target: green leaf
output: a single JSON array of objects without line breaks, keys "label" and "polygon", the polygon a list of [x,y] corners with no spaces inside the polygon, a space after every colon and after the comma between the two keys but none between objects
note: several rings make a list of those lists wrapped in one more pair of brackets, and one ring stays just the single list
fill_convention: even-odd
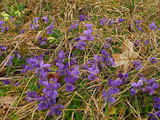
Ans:
[{"label": "green leaf", "polygon": [[38,91],[38,85],[36,85],[33,83],[31,83],[29,87],[31,91]]},{"label": "green leaf", "polygon": [[91,117],[92,115],[91,120],[95,120],[94,112],[94,108],[92,102],[91,103],[91,112],[92,110]]},{"label": "green leaf", "polygon": [[60,30],[54,29],[53,28],[53,33],[48,35],[48,37],[52,37],[57,39],[58,38],[62,36],[62,34]]},{"label": "green leaf", "polygon": [[107,118],[109,114],[109,92],[107,90],[107,100],[106,111],[105,112]]},{"label": "green leaf", "polygon": [[132,8],[134,11],[135,7],[135,0],[132,0]]},{"label": "green leaf", "polygon": [[58,40],[54,37],[48,37],[48,40],[50,44],[54,43],[58,43]]},{"label": "green leaf", "polygon": [[76,120],[82,120],[82,113],[80,112],[76,112],[75,115]]},{"label": "green leaf", "polygon": [[119,53],[119,49],[117,48],[113,48],[114,53]]}]

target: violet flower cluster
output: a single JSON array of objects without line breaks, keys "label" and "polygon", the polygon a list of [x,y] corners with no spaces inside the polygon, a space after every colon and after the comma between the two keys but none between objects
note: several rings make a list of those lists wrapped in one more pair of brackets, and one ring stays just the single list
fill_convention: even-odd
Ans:
[{"label": "violet flower cluster", "polygon": [[135,82],[134,82],[131,84],[132,88],[130,90],[131,94],[134,95],[139,91],[146,93],[149,93],[151,95],[155,94],[155,92],[159,87],[159,83],[157,83],[155,78],[150,79],[148,80],[144,77],[140,77],[140,81],[139,79],[137,83]]},{"label": "violet flower cluster", "polygon": [[133,62],[133,64],[136,70],[140,70],[143,66],[142,67],[142,62],[139,60],[137,60]]},{"label": "violet flower cluster", "polygon": [[52,34],[53,33],[54,23],[53,21],[48,27],[47,25],[47,34]]},{"label": "violet flower cluster", "polygon": [[86,17],[86,15],[84,14],[80,15],[79,18],[80,22],[83,21],[85,21]]},{"label": "violet flower cluster", "polygon": [[106,50],[102,49],[102,56],[96,55],[94,55],[93,59],[87,62],[88,63],[84,65],[84,69],[88,71],[89,72],[88,79],[91,80],[97,80],[98,78],[98,74],[100,73],[100,69],[104,67],[105,66],[112,66],[114,65],[114,61],[110,54],[108,54]]},{"label": "violet flower cluster", "polygon": [[105,24],[109,26],[113,24],[121,23],[125,21],[126,20],[122,18],[118,18],[118,20],[114,19],[106,19],[104,16],[104,18],[100,20],[100,24],[101,26],[105,25]]},{"label": "violet flower cluster", "polygon": [[97,80],[98,78],[98,74],[100,73],[100,69],[106,65],[106,66],[110,66],[114,65],[114,61],[112,57],[106,52],[107,51],[103,49],[102,52],[103,56],[102,57],[98,55],[94,55],[93,59],[87,62],[88,63],[84,65],[84,69],[88,71],[89,72],[88,79],[91,80]]},{"label": "violet flower cluster", "polygon": [[45,64],[43,60],[44,55],[40,55],[42,56],[31,57],[33,58],[28,58],[26,59],[27,65],[25,65],[23,71],[21,72],[28,72],[26,71],[31,70],[35,72],[35,73],[39,78],[39,85],[42,85],[43,87],[43,94],[41,95],[36,95],[38,94],[34,91],[28,92],[26,99],[30,101],[30,102],[34,101],[38,101],[39,102],[38,106],[38,110],[45,110],[50,109],[50,111],[48,115],[51,115],[55,113],[57,115],[58,115],[62,112],[61,111],[60,109],[64,107],[61,105],[57,105],[56,102],[57,102],[56,99],[58,96],[58,94],[57,89],[61,86],[58,82],[57,78],[51,79],[48,80],[47,75],[49,71],[50,73],[50,69],[48,69],[52,66],[49,64]]},{"label": "violet flower cluster", "polygon": [[47,40],[47,38],[42,38],[42,36],[39,36],[38,39],[38,45],[45,45]]},{"label": "violet flower cluster", "polygon": [[[38,29],[40,17],[35,17],[35,19],[31,22],[34,22],[30,24],[31,30]],[[55,22],[51,22],[51,24],[47,26],[46,30],[47,28],[47,34],[52,34],[53,33],[54,23]],[[44,23],[48,24],[49,22],[49,21],[48,17],[45,16],[41,19],[43,19]],[[24,31],[21,31],[21,33],[24,33]]]},{"label": "violet flower cluster", "polygon": [[116,100],[114,96],[115,95],[119,93],[119,88],[118,87],[122,85],[124,82],[125,84],[125,80],[126,81],[128,77],[128,73],[124,73],[124,74],[119,73],[118,76],[118,78],[114,80],[110,79],[108,82],[108,84],[110,88],[109,87],[108,91],[103,91],[103,97],[105,97],[105,102],[108,102],[109,104],[110,106],[111,104],[116,102]]},{"label": "violet flower cluster", "polygon": [[8,26],[4,26],[5,22],[4,21],[0,21],[0,28],[1,32],[3,32],[8,31]]},{"label": "violet flower cluster", "polygon": [[[75,23],[73,24],[71,24],[71,29],[70,27],[69,31],[72,31],[76,29],[77,28],[78,28],[80,22],[85,21],[86,20],[86,16],[87,15],[83,14],[79,16],[79,22],[75,21]],[[89,15],[88,18],[89,20]]]},{"label": "violet flower cluster", "polygon": [[32,21],[34,22],[30,24],[31,30],[38,29],[38,22],[40,18],[38,17],[34,17],[36,18]]},{"label": "violet flower cluster", "polygon": [[78,48],[80,50],[84,50],[86,45],[87,45],[86,42],[86,41],[90,41],[94,39],[94,37],[90,34],[94,31],[92,29],[92,24],[86,24],[86,26],[88,29],[83,31],[83,33],[85,36],[80,35],[78,39],[77,49]]},{"label": "violet flower cluster", "polygon": [[160,118],[160,97],[156,97],[156,95],[153,100],[154,112],[154,114],[150,113],[149,112],[150,120],[159,120]]},{"label": "violet flower cluster", "polygon": [[115,62],[114,64],[114,59],[112,58],[110,54],[108,54],[106,50],[102,49],[101,54],[102,52],[103,57],[102,55],[101,63],[102,62],[108,66],[114,66]]},{"label": "violet flower cluster", "polygon": [[73,85],[79,78],[80,73],[79,68],[80,67],[76,64],[76,60],[73,56],[70,61],[71,62],[65,62],[65,57],[66,59],[65,53],[64,51],[60,51],[58,57],[58,58],[59,59],[55,60],[56,64],[57,67],[58,65],[58,70],[56,71],[59,75],[60,76],[64,76],[64,80],[66,84],[66,91],[68,92],[72,92],[74,90],[74,86]]},{"label": "violet flower cluster", "polygon": [[76,24],[71,24],[71,29],[70,27],[69,31],[72,31],[76,29],[77,27],[78,29],[79,24],[76,20],[75,23]]}]

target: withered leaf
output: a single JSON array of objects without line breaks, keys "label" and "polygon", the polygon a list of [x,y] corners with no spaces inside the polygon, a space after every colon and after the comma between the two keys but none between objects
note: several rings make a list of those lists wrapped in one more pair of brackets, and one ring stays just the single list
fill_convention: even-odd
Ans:
[{"label": "withered leaf", "polygon": [[113,54],[112,56],[114,59],[115,63],[114,67],[118,67],[123,65],[124,67],[124,72],[127,72],[128,68],[130,64],[131,63],[136,59],[138,58],[138,53],[134,51],[133,46],[134,48],[134,44],[128,40],[126,40],[123,42],[122,49],[123,53],[121,54]]}]

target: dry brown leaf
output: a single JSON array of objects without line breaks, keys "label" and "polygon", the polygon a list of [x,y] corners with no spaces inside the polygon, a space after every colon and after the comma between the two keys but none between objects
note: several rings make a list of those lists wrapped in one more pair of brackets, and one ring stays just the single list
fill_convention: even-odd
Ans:
[{"label": "dry brown leaf", "polygon": [[127,72],[129,66],[131,62],[134,62],[132,61],[138,58],[138,53],[133,51],[135,50],[133,49],[134,45],[133,43],[128,40],[125,40],[121,48],[122,48],[123,53],[121,54],[114,54],[112,55],[114,59],[115,63],[114,67],[118,67],[123,65],[124,67],[124,72]]}]

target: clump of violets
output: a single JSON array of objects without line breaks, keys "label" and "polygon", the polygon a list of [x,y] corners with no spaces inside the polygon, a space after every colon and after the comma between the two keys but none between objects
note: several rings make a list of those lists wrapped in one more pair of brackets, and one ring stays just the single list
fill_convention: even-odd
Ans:
[{"label": "clump of violets", "polygon": [[84,50],[86,45],[87,45],[86,42],[86,41],[90,41],[94,39],[94,37],[90,34],[93,32],[92,28],[92,24],[86,24],[86,26],[88,29],[83,31],[83,33],[85,36],[80,35],[78,39],[79,39],[78,42],[77,46],[76,47],[80,50]]},{"label": "clump of violets", "polygon": [[102,95],[103,93],[103,97],[105,97],[105,102],[108,102],[110,106],[112,104],[110,103],[115,103],[116,101],[115,97],[113,96],[119,93],[119,88],[117,87],[123,84],[121,83],[123,83],[121,79],[117,78],[119,79],[114,80],[110,80],[109,79],[108,84],[111,88],[110,87],[108,91],[103,91]]},{"label": "clump of violets", "polygon": [[108,66],[113,66],[114,64],[114,59],[110,56],[112,55],[108,54],[106,50],[102,49],[101,54],[102,52],[103,57],[102,55],[101,63],[102,62]]},{"label": "clump of violets", "polygon": [[118,24],[124,22],[126,20],[122,18],[118,18],[118,20],[116,19],[106,19],[105,17],[101,19],[100,22],[101,27],[102,26],[106,24],[109,26],[113,24],[117,24],[118,22]]},{"label": "clump of violets", "polygon": [[61,85],[58,81],[56,77],[48,79],[47,76],[48,72],[50,72],[50,69],[48,69],[52,66],[49,64],[45,64],[43,60],[44,55],[40,55],[42,56],[38,56],[31,58],[27,58],[27,65],[24,66],[23,72],[27,72],[29,70],[34,70],[35,74],[39,77],[39,85],[42,85],[43,87],[43,93],[42,95],[38,95],[35,91],[28,92],[26,99],[31,102],[34,101],[38,101],[38,110],[45,110],[50,109],[50,111],[48,115],[50,115],[54,114],[59,115],[61,112],[61,108],[65,108],[61,105],[58,105],[56,99],[58,97],[58,93],[57,90]]},{"label": "clump of violets", "polygon": [[100,20],[100,24],[101,26],[105,24],[108,20],[108,18],[107,20],[104,16],[104,18]]},{"label": "clump of violets", "polygon": [[107,47],[107,50],[110,46],[110,42],[112,41],[112,38],[108,37],[107,40],[108,40],[104,45],[106,49]]},{"label": "clump of violets", "polygon": [[135,82],[134,82],[130,85],[132,86],[131,90],[131,94],[133,95],[137,93],[137,91],[140,91],[145,93],[149,93],[151,95],[155,94],[155,92],[159,87],[159,83],[157,83],[155,78],[149,79],[148,81],[145,77],[141,77],[140,80],[139,79],[137,83]]},{"label": "clump of violets", "polygon": [[142,62],[139,60],[135,61],[133,63],[136,70],[140,70],[143,66],[142,67]]},{"label": "clump of violets", "polygon": [[105,97],[105,102],[108,102],[110,106],[111,103],[115,103],[116,102],[116,98],[113,96],[119,93],[119,86],[121,86],[121,85],[126,83],[128,77],[128,73],[122,73],[124,74],[120,73],[119,73],[117,77],[118,77],[118,78],[114,80],[112,79],[108,80],[108,84],[110,88],[109,87],[108,91],[103,91],[103,97]]},{"label": "clump of violets", "polygon": [[92,24],[86,24],[87,30],[84,30],[83,33],[85,35],[85,39],[89,41],[93,40],[95,38],[90,34],[93,32],[92,28]]},{"label": "clump of violets", "polygon": [[38,44],[41,45],[45,45],[47,40],[47,38],[44,38],[43,40],[42,36],[39,36],[38,39]]},{"label": "clump of violets", "polygon": [[0,26],[1,32],[4,32],[4,27],[3,24],[4,26],[4,21],[0,21]]},{"label": "clump of violets", "polygon": [[80,15],[79,18],[80,22],[83,21],[87,20],[86,19],[86,15],[84,14]]},{"label": "clump of violets", "polygon": [[30,70],[30,71],[33,70],[34,70],[35,74],[40,77],[39,83],[42,84],[43,81],[47,81],[47,73],[51,71],[50,70],[49,67],[52,65],[48,64],[44,64],[43,57],[43,55],[34,57],[30,58],[27,58],[26,60],[27,64],[25,65],[24,66],[23,70],[21,71],[25,73],[26,72]]},{"label": "clump of violets", "polygon": [[151,95],[155,94],[155,92],[159,87],[159,83],[157,83],[155,78],[153,78],[151,79],[143,81],[145,82],[145,87],[143,88],[142,89],[143,92],[148,93]]},{"label": "clump of violets", "polygon": [[89,75],[88,76],[89,81],[90,80],[95,80],[99,78],[97,76],[100,71],[96,64],[92,64],[92,66],[88,68]]},{"label": "clump of violets", "polygon": [[118,23],[121,23],[125,21],[125,19],[121,18],[119,18],[118,21]]},{"label": "clump of violets", "polygon": [[6,25],[7,26],[3,25],[6,23],[4,21],[0,21],[0,28],[1,32],[9,31],[8,30],[8,26]]},{"label": "clump of violets", "polygon": [[153,100],[154,111],[154,115],[153,113],[149,113],[149,115],[150,119],[148,120],[159,120],[160,118],[160,97],[155,96]]},{"label": "clump of violets", "polygon": [[34,22],[30,24],[31,30],[38,29],[38,22],[40,18],[38,17],[34,17],[36,18],[32,21]]},{"label": "clump of violets", "polygon": [[58,65],[58,70],[56,71],[59,75],[60,76],[64,76],[64,80],[66,84],[66,91],[68,92],[72,92],[74,90],[74,86],[73,85],[79,78],[80,73],[79,68],[80,67],[76,64],[76,60],[73,56],[71,59],[70,64],[69,62],[65,62],[64,59],[66,58],[65,53],[64,51],[60,51],[58,57],[56,61],[55,59],[56,65],[57,67]]},{"label": "clump of violets", "polygon": [[78,29],[79,23],[78,24],[76,20],[75,23],[76,24],[72,24],[70,29],[68,30],[71,31],[72,31],[76,29],[77,27]]},{"label": "clump of violets", "polygon": [[82,40],[78,42],[77,47],[79,50],[85,50],[85,46],[88,45],[83,41],[85,40]]},{"label": "clump of violets", "polygon": [[120,78],[124,84],[125,82],[126,84],[128,77],[128,73],[122,73],[124,74],[120,73],[118,75],[119,80]]},{"label": "clump of violets", "polygon": [[54,23],[53,21],[48,27],[47,25],[47,34],[52,34],[53,33]]}]

